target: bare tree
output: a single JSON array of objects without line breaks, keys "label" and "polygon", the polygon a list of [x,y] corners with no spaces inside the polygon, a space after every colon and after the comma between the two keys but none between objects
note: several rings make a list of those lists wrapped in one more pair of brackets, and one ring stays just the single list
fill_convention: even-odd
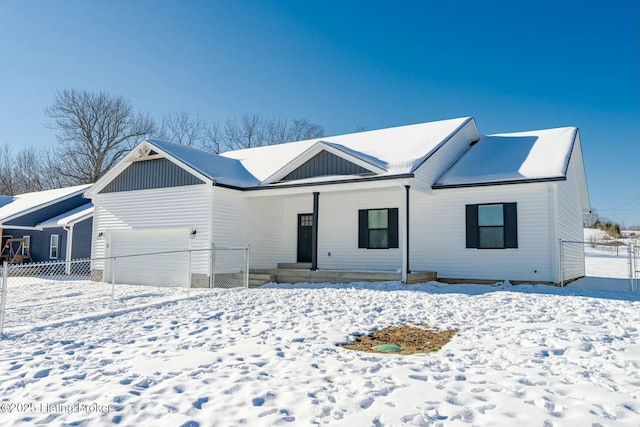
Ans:
[{"label": "bare tree", "polygon": [[135,114],[130,102],[119,96],[110,95],[103,92],[93,93],[83,90],[72,89],[58,92],[54,98],[53,104],[45,109],[45,114],[55,122],[50,126],[58,131],[58,139],[61,144],[59,153],[60,172],[74,184],[90,183],[96,181],[120,160],[129,149],[143,137],[153,131],[154,123],[147,115]]},{"label": "bare tree", "polygon": [[36,149],[32,147],[26,147],[22,149],[14,156],[7,144],[0,151],[0,194],[5,195],[13,195],[31,192],[46,190],[62,186],[60,180],[55,178],[60,173],[48,173],[51,164],[53,157],[49,157],[47,149]]},{"label": "bare tree", "polygon": [[218,124],[217,123],[207,127],[205,133],[205,138],[201,148],[206,151],[213,152],[211,153],[219,154],[224,145],[222,133]]},{"label": "bare tree", "polygon": [[161,139],[185,145],[198,147],[204,145],[207,135],[207,123],[197,115],[193,119],[186,110],[175,113],[167,114],[162,117],[160,129],[155,136]]},{"label": "bare tree", "polygon": [[273,118],[269,119],[263,118],[257,115],[249,115],[245,114],[239,119],[227,119],[223,128],[221,138],[224,148],[232,150],[278,144],[286,142],[303,140],[322,137],[323,133],[322,126],[312,123],[305,119],[295,119],[291,121]]},{"label": "bare tree", "polygon": [[5,144],[0,150],[0,195],[15,195],[15,188],[13,174],[13,165],[12,154],[9,145]]},{"label": "bare tree", "polygon": [[324,128],[320,125],[309,122],[307,119],[292,119],[290,126],[289,124],[287,136],[288,141],[298,141],[319,138],[324,136]]}]

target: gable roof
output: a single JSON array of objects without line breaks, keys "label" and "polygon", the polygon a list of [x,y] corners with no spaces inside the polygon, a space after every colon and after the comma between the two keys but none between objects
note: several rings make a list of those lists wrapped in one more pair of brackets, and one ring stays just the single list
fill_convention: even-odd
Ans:
[{"label": "gable roof", "polygon": [[356,158],[376,168],[378,176],[387,176],[411,173],[426,159],[462,127],[473,119],[469,117],[459,118],[355,133],[282,144],[238,150],[222,153],[221,156],[240,161],[245,168],[262,183],[272,182],[272,176],[297,158],[305,158],[303,153],[320,143],[335,150],[334,154],[341,152],[348,160]]},{"label": "gable roof", "polygon": [[88,203],[70,211],[47,220],[37,225],[38,228],[55,228],[68,226],[87,219],[93,216],[94,207],[93,203]]},{"label": "gable roof", "polygon": [[436,180],[433,188],[443,188],[488,185],[505,183],[559,180],[565,180],[570,158],[578,132],[577,128],[573,127],[560,128],[523,132],[498,134],[483,136],[464,153],[452,167]]},{"label": "gable roof", "polygon": [[45,207],[50,206],[55,203],[81,194],[89,188],[92,184],[86,184],[77,186],[48,190],[37,192],[31,192],[13,196],[11,202],[0,207],[0,225],[15,218]]},{"label": "gable roof", "polygon": [[170,155],[181,162],[199,172],[216,183],[239,187],[246,187],[258,185],[259,181],[246,169],[240,161],[183,145],[156,139],[147,139],[146,141],[165,153]]}]

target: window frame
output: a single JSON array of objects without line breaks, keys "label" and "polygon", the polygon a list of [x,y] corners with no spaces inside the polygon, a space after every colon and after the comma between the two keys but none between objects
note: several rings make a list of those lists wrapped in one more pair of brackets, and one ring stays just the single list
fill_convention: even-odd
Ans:
[{"label": "window frame", "polygon": [[[466,248],[470,249],[491,250],[518,249],[517,203],[513,202],[494,202],[490,203],[472,204],[466,205]],[[502,205],[502,225],[480,225],[480,206],[495,206]],[[482,244],[481,229],[502,229],[502,246],[486,246]]]},{"label": "window frame", "polygon": [[[57,259],[59,258],[59,254],[60,240],[59,234],[52,234],[50,237],[49,254],[49,258],[52,259]],[[56,243],[54,246],[53,244],[54,236],[56,239]],[[55,257],[53,253],[55,247]]]},{"label": "window frame", "polygon": [[31,237],[30,235],[25,235],[21,237],[24,239],[24,242],[22,246],[22,255],[25,256],[26,256],[26,252],[30,253],[30,249]]},{"label": "window frame", "polygon": [[[394,249],[399,248],[398,229],[398,208],[374,208],[370,209],[359,209],[358,240],[358,247],[364,249],[371,249],[375,250],[384,249]],[[386,211],[387,221],[387,226],[383,228],[369,226],[369,213],[375,211]],[[386,231],[387,242],[386,246],[372,246],[371,231],[380,231],[382,230]]]}]

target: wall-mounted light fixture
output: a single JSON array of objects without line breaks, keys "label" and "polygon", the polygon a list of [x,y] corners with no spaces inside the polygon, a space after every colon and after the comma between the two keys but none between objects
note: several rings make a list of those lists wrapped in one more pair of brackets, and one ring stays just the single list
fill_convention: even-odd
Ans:
[{"label": "wall-mounted light fixture", "polygon": [[190,236],[192,239],[196,237],[197,231],[197,229],[195,228],[193,228],[190,233]]}]

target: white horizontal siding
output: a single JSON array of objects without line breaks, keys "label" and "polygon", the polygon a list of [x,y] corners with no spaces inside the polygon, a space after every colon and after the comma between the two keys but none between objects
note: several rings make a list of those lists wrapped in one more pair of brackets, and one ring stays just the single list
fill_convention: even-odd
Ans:
[{"label": "white horizontal siding", "polygon": [[[401,205],[404,188],[400,185],[396,188],[381,190],[353,192],[319,193],[318,246],[318,269],[345,269],[391,271],[400,271],[402,264],[402,247],[403,241],[401,232],[399,238],[399,248],[385,249],[374,249],[358,248],[358,210],[363,209],[398,208],[401,223],[403,209]],[[399,224],[399,232],[403,227]]]},{"label": "white horizontal siding", "polygon": [[[550,254],[549,199],[546,184],[542,183],[434,190],[433,195],[416,192],[411,193],[411,215],[410,268],[414,271],[436,271],[439,277],[448,278],[500,280],[552,281],[553,271]],[[487,203],[508,203],[517,202],[518,240],[518,249],[484,250],[466,248],[466,220],[465,205]]]},{"label": "white horizontal siding", "polygon": [[471,142],[477,140],[479,136],[473,119],[468,122],[422,165],[415,171],[412,184],[416,189],[429,190],[436,180],[458,160],[463,153],[468,149]]},{"label": "white horizontal siding", "polygon": [[[580,241],[584,240],[583,231],[582,210],[575,162],[576,156],[572,155],[572,159],[567,172],[567,181],[557,182],[557,238],[573,241]],[[567,280],[584,276],[585,272],[584,253],[584,245],[571,244],[569,245],[563,245],[563,257],[564,279]],[[576,151],[577,143],[573,150]]]},{"label": "white horizontal siding", "polygon": [[[106,239],[97,237],[99,233],[112,229],[176,229],[181,228],[196,229],[197,233],[191,244],[191,249],[205,249],[210,247],[210,213],[212,193],[210,186],[204,185],[188,186],[102,194],[95,195],[94,226],[92,250],[92,258],[100,258],[105,256],[105,247]],[[208,254],[203,252],[193,256],[193,273],[208,273]],[[102,264],[98,261],[92,268],[101,270]]]},{"label": "white horizontal siding", "polygon": [[250,268],[275,268],[282,258],[282,233],[281,229],[282,221],[282,201],[278,198],[245,198],[242,192],[225,188],[216,187],[214,191],[213,226],[213,241],[216,247],[250,247]]},{"label": "white horizontal siding", "polygon": [[[282,241],[281,262],[294,263],[297,261],[297,248],[298,214],[309,214],[313,212],[313,195],[311,191],[309,194],[293,196],[289,196],[283,199],[282,204],[281,228],[282,232]],[[319,204],[323,204],[323,195],[320,194]],[[319,225],[319,234],[323,232],[321,226]],[[322,212],[323,206],[321,205],[319,210]],[[323,219],[319,219],[320,225]]]}]

